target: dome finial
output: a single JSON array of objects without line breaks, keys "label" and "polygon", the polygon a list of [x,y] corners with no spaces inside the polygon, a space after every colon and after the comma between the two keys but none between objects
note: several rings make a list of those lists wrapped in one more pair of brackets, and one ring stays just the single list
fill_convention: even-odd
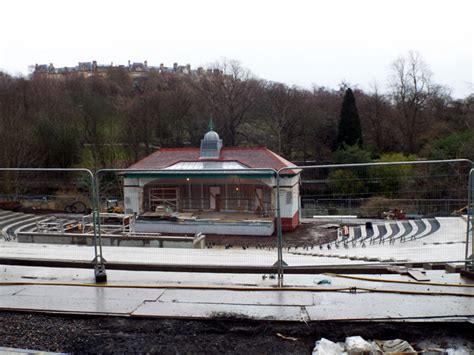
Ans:
[{"label": "dome finial", "polygon": [[214,129],[214,124],[212,119],[212,115],[210,115],[209,120],[208,127],[209,131],[213,131]]}]

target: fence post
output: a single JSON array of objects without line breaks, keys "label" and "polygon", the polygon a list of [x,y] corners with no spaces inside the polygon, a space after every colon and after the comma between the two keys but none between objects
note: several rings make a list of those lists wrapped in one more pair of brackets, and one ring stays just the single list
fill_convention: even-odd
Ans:
[{"label": "fence post", "polygon": [[[466,240],[466,245],[465,260],[466,258],[465,266],[466,270],[474,271],[474,241],[471,241],[471,245],[469,246],[470,236],[472,236],[473,220],[473,195],[474,183],[473,178],[474,172],[474,168],[470,170],[468,182],[468,203],[466,211],[467,215]],[[469,250],[472,253],[469,256]]]},{"label": "fence post", "polygon": [[276,175],[277,181],[277,242],[278,258],[277,262],[278,282],[278,287],[283,287],[283,259],[282,250],[283,246],[282,237],[282,223],[281,218],[280,185],[280,171],[277,171]]},{"label": "fence post", "polygon": [[[101,228],[100,215],[100,208],[99,185],[98,176],[99,170],[92,176],[93,184],[93,199],[95,202],[95,207],[93,212],[94,228],[94,244],[96,251],[95,274],[96,282],[106,282],[107,278],[102,250]],[[97,248],[99,249],[99,253],[97,253]]]}]

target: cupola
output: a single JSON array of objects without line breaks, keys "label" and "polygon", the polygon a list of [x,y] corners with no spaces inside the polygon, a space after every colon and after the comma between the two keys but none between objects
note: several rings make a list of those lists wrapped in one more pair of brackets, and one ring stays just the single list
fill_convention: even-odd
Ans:
[{"label": "cupola", "polygon": [[209,131],[205,134],[203,139],[201,141],[200,155],[200,159],[219,159],[221,149],[223,145],[222,141],[219,136],[218,133],[213,130],[214,127],[212,117],[209,119],[209,123],[208,127]]}]

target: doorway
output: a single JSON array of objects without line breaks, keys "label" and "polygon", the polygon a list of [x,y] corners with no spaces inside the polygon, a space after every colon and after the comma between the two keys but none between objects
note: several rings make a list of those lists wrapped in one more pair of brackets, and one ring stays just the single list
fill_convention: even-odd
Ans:
[{"label": "doorway", "polygon": [[220,209],[220,202],[219,204],[220,196],[220,187],[215,187],[215,186],[209,188],[210,196],[210,209],[212,210],[219,211]]}]

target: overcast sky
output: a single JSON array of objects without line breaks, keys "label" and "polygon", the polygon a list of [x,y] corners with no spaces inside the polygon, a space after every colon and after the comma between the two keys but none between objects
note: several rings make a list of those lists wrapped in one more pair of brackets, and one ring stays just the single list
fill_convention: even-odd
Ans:
[{"label": "overcast sky", "polygon": [[147,60],[149,65],[189,63],[194,67],[208,64],[224,57],[239,60],[257,76],[261,78],[310,88],[314,84],[336,89],[342,80],[368,90],[374,79],[385,89],[391,61],[410,50],[418,50],[433,72],[435,81],[452,89],[453,97],[463,97],[473,92],[474,54],[474,0],[328,0],[322,1],[237,0],[122,1],[88,0],[74,1],[48,0],[36,1],[16,0],[2,2],[0,6],[0,69],[13,74],[27,74],[29,65],[53,62],[56,67],[76,65],[80,61],[96,60],[100,63],[126,64],[128,60],[137,62]]}]

